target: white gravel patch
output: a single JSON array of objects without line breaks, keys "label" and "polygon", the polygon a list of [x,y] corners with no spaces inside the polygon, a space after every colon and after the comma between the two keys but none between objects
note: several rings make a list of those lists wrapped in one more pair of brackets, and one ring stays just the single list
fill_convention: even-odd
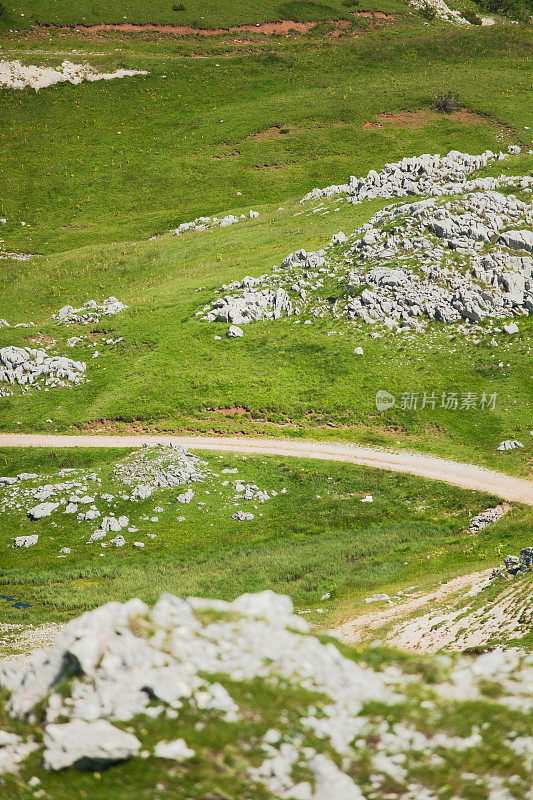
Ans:
[{"label": "white gravel patch", "polygon": [[100,72],[90,64],[75,64],[65,59],[57,68],[47,66],[25,65],[17,60],[12,61],[2,60],[0,64],[0,86],[10,89],[20,90],[29,87],[37,91],[44,88],[63,82],[68,82],[77,85],[84,81],[92,82],[102,80],[107,80],[149,74],[144,70],[133,70],[119,69],[110,73]]}]

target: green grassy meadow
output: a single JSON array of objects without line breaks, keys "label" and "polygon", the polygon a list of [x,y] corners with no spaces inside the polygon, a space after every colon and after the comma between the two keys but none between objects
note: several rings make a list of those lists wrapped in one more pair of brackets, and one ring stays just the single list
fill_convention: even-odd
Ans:
[{"label": "green grassy meadow", "polygon": [[[233,54],[226,42],[217,54],[215,42],[164,42],[146,54],[147,44],[132,39],[91,42],[57,37],[25,43],[23,61],[33,62],[32,47],[38,50],[38,63],[60,64],[70,46],[100,69],[145,68],[150,75],[107,82],[60,84],[41,92],[0,90],[3,117],[0,129],[0,212],[8,221],[1,233],[7,244],[26,252],[47,253],[70,250],[81,245],[140,240],[202,214],[223,214],[243,204],[283,204],[290,198],[298,199],[314,187],[346,181],[350,174],[359,175],[405,155],[461,149],[474,153],[518,143],[528,147],[531,137],[524,126],[533,127],[531,104],[527,100],[531,83],[528,62],[529,41],[524,29],[451,30],[438,22],[433,31],[414,20],[341,43],[301,35],[295,43],[264,37],[263,51]],[[445,117],[420,126],[389,125],[379,129],[363,127],[380,113],[427,109],[437,92],[456,91],[462,104],[481,116],[467,122]],[[7,40],[0,43],[4,56],[21,57],[20,44]],[[273,137],[253,138],[277,125],[291,132]],[[194,47],[203,58],[189,58],[190,48]]]},{"label": "green grassy meadow", "polygon": [[[527,544],[533,518],[530,509],[516,505],[508,515],[478,536],[464,534],[471,516],[498,502],[494,497],[400,474],[338,464],[315,463],[305,460],[208,454],[204,457],[211,473],[203,483],[193,484],[194,501],[185,506],[175,500],[182,488],[156,490],[148,500],[135,503],[120,498],[121,486],[113,476],[113,466],[129,451],[84,450],[5,449],[0,452],[1,475],[37,472],[36,486],[62,480],[56,472],[67,467],[101,471],[102,483],[97,493],[108,492],[117,498],[111,512],[117,517],[125,513],[138,532],[125,532],[126,546],[119,548],[86,542],[99,522],[79,522],[60,511],[47,518],[31,522],[23,508],[3,510],[0,548],[2,555],[2,620],[6,622],[60,621],[103,602],[138,596],[151,604],[163,592],[230,599],[242,593],[269,589],[290,595],[298,609],[308,612],[308,620],[321,625],[342,617],[375,591],[397,590],[498,564],[503,552],[516,552]],[[255,520],[239,522],[230,518],[235,509],[232,486],[223,486],[222,479],[247,481],[278,495],[254,508],[253,501],[241,502],[239,508],[254,513]],[[29,548],[11,548],[12,537],[38,533],[38,543]],[[30,604],[30,608],[13,608],[13,600]],[[71,547],[71,554],[57,558],[62,547]],[[223,469],[238,469],[238,474],[222,474]],[[95,501],[103,514],[108,513],[100,500]],[[331,592],[331,599],[320,601],[324,593]],[[369,493],[374,502],[360,502]],[[134,546],[135,539],[145,544],[143,549]],[[0,488],[0,503],[8,490]]]}]

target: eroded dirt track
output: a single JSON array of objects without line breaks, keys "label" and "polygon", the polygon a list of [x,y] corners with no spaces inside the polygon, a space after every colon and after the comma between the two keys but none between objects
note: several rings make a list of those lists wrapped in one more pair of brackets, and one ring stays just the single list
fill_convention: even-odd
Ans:
[{"label": "eroded dirt track", "polygon": [[332,35],[338,35],[351,26],[354,20],[359,17],[364,17],[379,24],[394,19],[396,15],[378,11],[363,11],[351,13],[351,19],[335,19],[308,21],[300,21],[286,20],[258,23],[249,23],[232,26],[225,28],[205,28],[186,25],[147,23],[102,23],[91,25],[80,25],[65,26],[50,24],[37,24],[32,28],[33,32],[52,32],[93,36],[107,31],[128,34],[136,34],[157,33],[181,37],[186,36],[218,36],[251,32],[268,36],[275,35],[289,35],[293,33],[306,33],[312,31],[315,27],[325,24],[333,26]]},{"label": "eroded dirt track", "polygon": [[164,435],[57,435],[35,434],[0,434],[0,447],[49,447],[53,448],[70,447],[121,447],[125,448],[138,447],[145,443],[152,444],[172,442],[193,450],[208,450],[253,455],[273,455],[335,461],[389,470],[441,481],[468,489],[488,492],[504,499],[533,505],[533,481],[514,477],[466,463],[461,463],[441,458],[409,452],[397,452],[390,450],[352,445],[283,439],[267,439],[236,437],[180,436]]}]

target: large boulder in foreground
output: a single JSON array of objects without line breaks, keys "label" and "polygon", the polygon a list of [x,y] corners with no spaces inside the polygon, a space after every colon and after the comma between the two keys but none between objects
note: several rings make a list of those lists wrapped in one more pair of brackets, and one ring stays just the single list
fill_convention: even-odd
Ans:
[{"label": "large boulder in foreground", "polygon": [[[110,603],[69,622],[49,649],[34,653],[26,673],[6,666],[0,670],[0,687],[8,697],[0,741],[0,795],[19,797],[21,787],[40,781],[50,800],[84,796],[87,770],[98,773],[100,795],[120,800],[161,794],[164,785],[176,800],[213,797],[309,800],[377,800],[386,796],[410,800],[464,797],[457,787],[472,785],[480,797],[525,798],[531,786],[531,720],[533,709],[533,655],[515,651],[492,651],[475,658],[445,656],[431,660],[373,647],[364,652],[342,648],[333,638],[317,639],[301,616],[294,614],[290,598],[266,592],[238,597],[233,603],[163,594],[152,609],[136,598],[124,604]],[[450,793],[440,791],[444,775],[449,775]],[[512,763],[513,781],[506,780]],[[501,692],[486,689],[501,686]]]}]

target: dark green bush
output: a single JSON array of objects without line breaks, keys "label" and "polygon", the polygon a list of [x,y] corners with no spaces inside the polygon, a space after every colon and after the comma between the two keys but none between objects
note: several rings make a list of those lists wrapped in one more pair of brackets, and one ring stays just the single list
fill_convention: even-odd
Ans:
[{"label": "dark green bush", "polygon": [[476,0],[481,10],[491,13],[507,16],[513,19],[525,20],[533,15],[533,0]]},{"label": "dark green bush", "polygon": [[174,12],[185,11],[185,5],[182,3],[178,3],[180,4],[175,4],[171,7]]},{"label": "dark green bush", "polygon": [[473,25],[482,25],[482,21],[480,16],[474,11],[470,9],[466,9],[468,10],[461,11],[461,16]]},{"label": "dark green bush", "polygon": [[421,8],[419,10],[420,15],[426,20],[431,21],[436,18],[436,11],[432,6],[425,2],[425,5]]},{"label": "dark green bush", "polygon": [[448,92],[447,94],[441,93],[436,96],[432,104],[432,109],[437,112],[442,113],[451,113],[457,110],[458,106],[458,98],[454,93]]},{"label": "dark green bush", "polygon": [[360,6],[359,0],[343,0],[342,5],[346,7],[357,8]]}]

